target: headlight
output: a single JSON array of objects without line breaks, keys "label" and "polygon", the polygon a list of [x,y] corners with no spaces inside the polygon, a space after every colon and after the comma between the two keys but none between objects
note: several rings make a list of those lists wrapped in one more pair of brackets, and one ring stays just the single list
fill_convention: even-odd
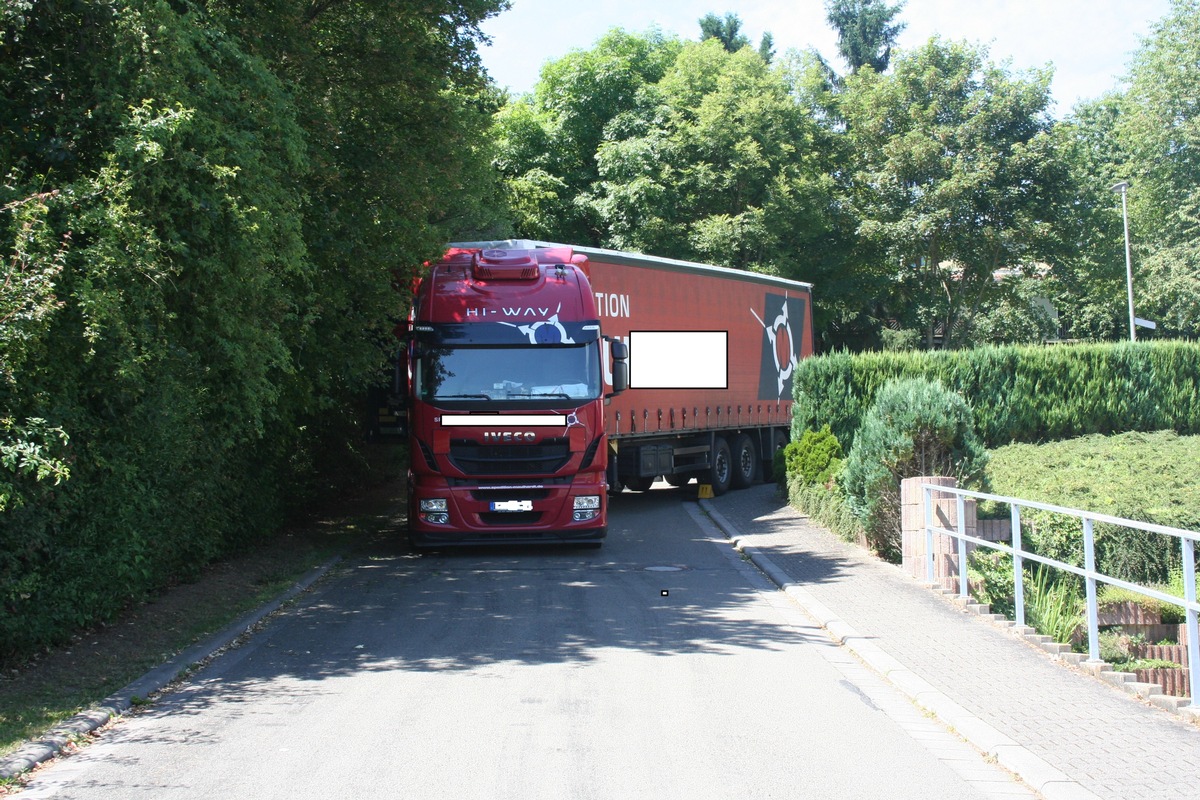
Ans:
[{"label": "headlight", "polygon": [[447,509],[447,500],[443,498],[420,499],[419,507],[421,512],[445,512]]},{"label": "headlight", "polygon": [[578,496],[574,497],[574,503],[573,508],[576,510],[595,510],[600,508],[601,502],[600,496],[596,495],[592,496]]}]

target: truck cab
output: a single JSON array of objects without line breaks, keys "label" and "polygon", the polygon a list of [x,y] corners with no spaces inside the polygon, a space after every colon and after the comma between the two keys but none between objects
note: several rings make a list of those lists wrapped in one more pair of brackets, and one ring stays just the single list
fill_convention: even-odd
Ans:
[{"label": "truck cab", "polygon": [[628,385],[623,346],[613,347],[612,390],[606,392],[603,338],[587,271],[587,258],[566,247],[534,250],[453,248],[421,278],[415,295],[407,339],[410,538],[415,546],[530,542],[573,542],[599,544],[607,533],[607,439],[604,415],[604,401]]}]

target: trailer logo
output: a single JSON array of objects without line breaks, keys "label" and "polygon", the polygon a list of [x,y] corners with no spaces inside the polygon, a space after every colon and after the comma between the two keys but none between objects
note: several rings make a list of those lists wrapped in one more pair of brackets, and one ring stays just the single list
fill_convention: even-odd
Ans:
[{"label": "trailer logo", "polygon": [[[545,319],[526,325],[521,325],[505,322],[499,324],[515,328],[529,339],[530,343],[535,345],[548,344],[574,344],[573,339],[569,337],[565,329],[559,320],[559,313],[561,309],[560,303],[554,314]],[[548,312],[548,309],[540,309],[544,312]]]},{"label": "trailer logo", "polygon": [[765,298],[765,313],[762,318],[751,308],[751,312],[764,329],[760,378],[759,400],[775,400],[790,398],[792,390],[792,378],[800,356],[801,341],[793,332],[804,330],[804,304],[801,299],[768,293]]}]

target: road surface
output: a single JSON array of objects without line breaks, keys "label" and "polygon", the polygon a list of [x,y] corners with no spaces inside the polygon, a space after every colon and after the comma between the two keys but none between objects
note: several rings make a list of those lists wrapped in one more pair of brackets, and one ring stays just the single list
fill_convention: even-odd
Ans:
[{"label": "road surface", "polygon": [[1024,789],[914,708],[831,640],[733,550],[694,503],[695,486],[621,495],[612,505],[609,540],[601,550],[511,548],[414,556],[400,543],[352,561],[243,645],[223,655],[153,706],[117,724],[96,743],[39,773],[21,797],[137,800],[347,798],[889,798],[954,799],[1020,795]]}]

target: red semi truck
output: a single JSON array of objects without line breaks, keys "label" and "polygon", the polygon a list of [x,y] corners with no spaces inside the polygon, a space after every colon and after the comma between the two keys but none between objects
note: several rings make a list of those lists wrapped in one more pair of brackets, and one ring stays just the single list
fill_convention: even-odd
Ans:
[{"label": "red semi truck", "polygon": [[644,492],[657,477],[682,486],[694,477],[717,493],[751,484],[769,473],[774,451],[786,443],[790,426],[792,372],[798,360],[812,353],[811,285],[775,277],[645,255],[531,241],[454,243],[418,282],[396,388],[405,398],[410,446],[409,535],[416,546],[513,542],[574,542],[599,544],[606,534],[608,494],[627,488]]}]

